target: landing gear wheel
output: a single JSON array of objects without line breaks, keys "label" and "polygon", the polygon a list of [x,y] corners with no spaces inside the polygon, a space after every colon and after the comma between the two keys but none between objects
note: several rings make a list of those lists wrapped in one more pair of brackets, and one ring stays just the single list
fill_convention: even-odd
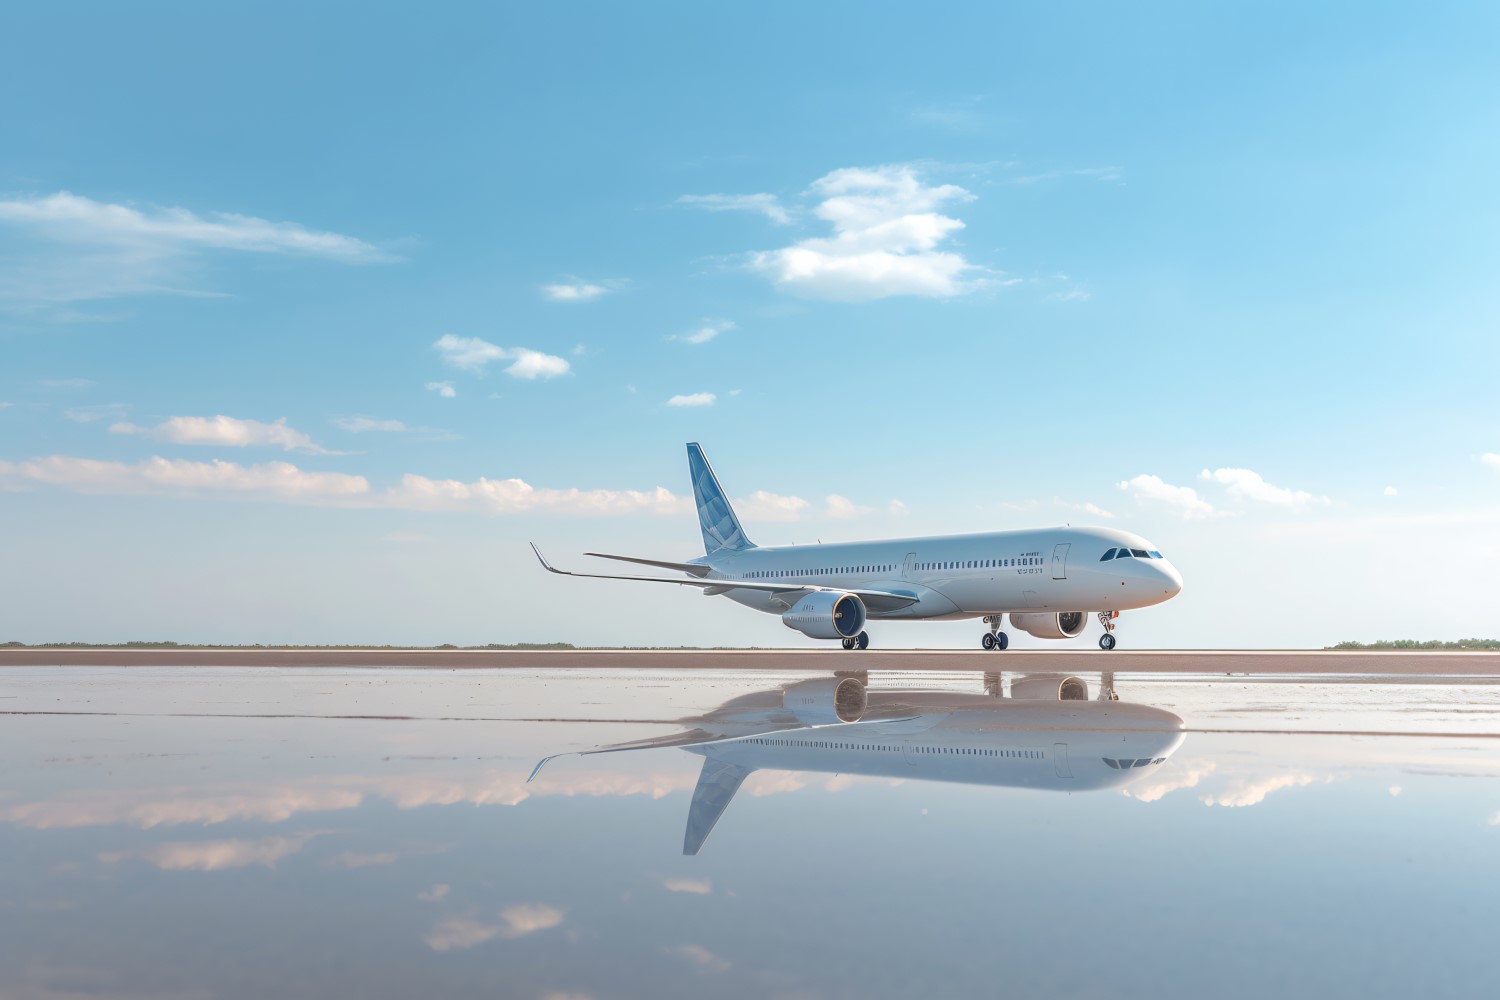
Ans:
[{"label": "landing gear wheel", "polygon": [[1106,651],[1113,650],[1116,645],[1116,639],[1111,633],[1106,633],[1100,637],[1099,644],[1100,648]]},{"label": "landing gear wheel", "polygon": [[852,650],[854,647],[854,639],[846,637],[841,640],[842,648],[845,650]]},{"label": "landing gear wheel", "polygon": [[1008,649],[1009,642],[1007,632],[1001,631],[995,635],[995,649],[1002,651]]},{"label": "landing gear wheel", "polygon": [[981,645],[984,650],[993,650],[997,644],[995,634],[987,632],[982,635]]},{"label": "landing gear wheel", "polygon": [[856,649],[865,650],[869,645],[869,637],[867,632],[861,631],[853,641]]}]

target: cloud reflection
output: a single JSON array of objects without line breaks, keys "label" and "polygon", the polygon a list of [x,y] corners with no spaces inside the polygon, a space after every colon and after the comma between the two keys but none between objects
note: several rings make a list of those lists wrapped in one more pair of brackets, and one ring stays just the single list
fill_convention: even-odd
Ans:
[{"label": "cloud reflection", "polygon": [[166,871],[214,871],[246,867],[257,864],[273,869],[277,862],[301,850],[304,845],[324,831],[314,831],[289,837],[269,837],[256,840],[233,839],[187,842],[166,842],[136,851],[106,852],[97,855],[101,862],[112,864],[129,859],[140,859]]}]

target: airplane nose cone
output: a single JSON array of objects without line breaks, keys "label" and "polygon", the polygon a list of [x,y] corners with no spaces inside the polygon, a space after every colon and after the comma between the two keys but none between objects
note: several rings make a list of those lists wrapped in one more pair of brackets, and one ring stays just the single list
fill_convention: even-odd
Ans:
[{"label": "airplane nose cone", "polygon": [[1169,562],[1162,561],[1159,565],[1153,567],[1160,571],[1163,577],[1162,584],[1166,598],[1175,597],[1182,590],[1183,580],[1179,571]]}]

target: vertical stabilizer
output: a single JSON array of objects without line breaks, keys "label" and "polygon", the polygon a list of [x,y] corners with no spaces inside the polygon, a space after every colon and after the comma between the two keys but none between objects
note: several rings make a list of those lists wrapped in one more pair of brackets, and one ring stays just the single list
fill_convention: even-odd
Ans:
[{"label": "vertical stabilizer", "polygon": [[685,833],[683,854],[697,855],[702,846],[745,779],[753,771],[738,765],[710,757],[705,757],[702,770],[692,798]]},{"label": "vertical stabilizer", "polygon": [[710,554],[722,549],[738,550],[756,547],[747,538],[735,514],[699,444],[690,442],[687,447],[690,472],[706,553]]}]

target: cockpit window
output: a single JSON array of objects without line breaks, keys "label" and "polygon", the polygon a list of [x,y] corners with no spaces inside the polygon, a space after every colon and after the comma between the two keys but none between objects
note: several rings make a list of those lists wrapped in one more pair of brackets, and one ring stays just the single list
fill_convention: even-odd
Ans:
[{"label": "cockpit window", "polygon": [[1100,561],[1107,561],[1115,558],[1117,549],[1111,548],[1101,557]]},{"label": "cockpit window", "polygon": [[1149,554],[1150,554],[1151,558],[1160,559],[1164,558],[1160,552],[1155,550],[1151,550]]},{"label": "cockpit window", "polygon": [[1139,558],[1149,558],[1149,555],[1147,551],[1138,549],[1132,549],[1131,552],[1132,556]]}]

